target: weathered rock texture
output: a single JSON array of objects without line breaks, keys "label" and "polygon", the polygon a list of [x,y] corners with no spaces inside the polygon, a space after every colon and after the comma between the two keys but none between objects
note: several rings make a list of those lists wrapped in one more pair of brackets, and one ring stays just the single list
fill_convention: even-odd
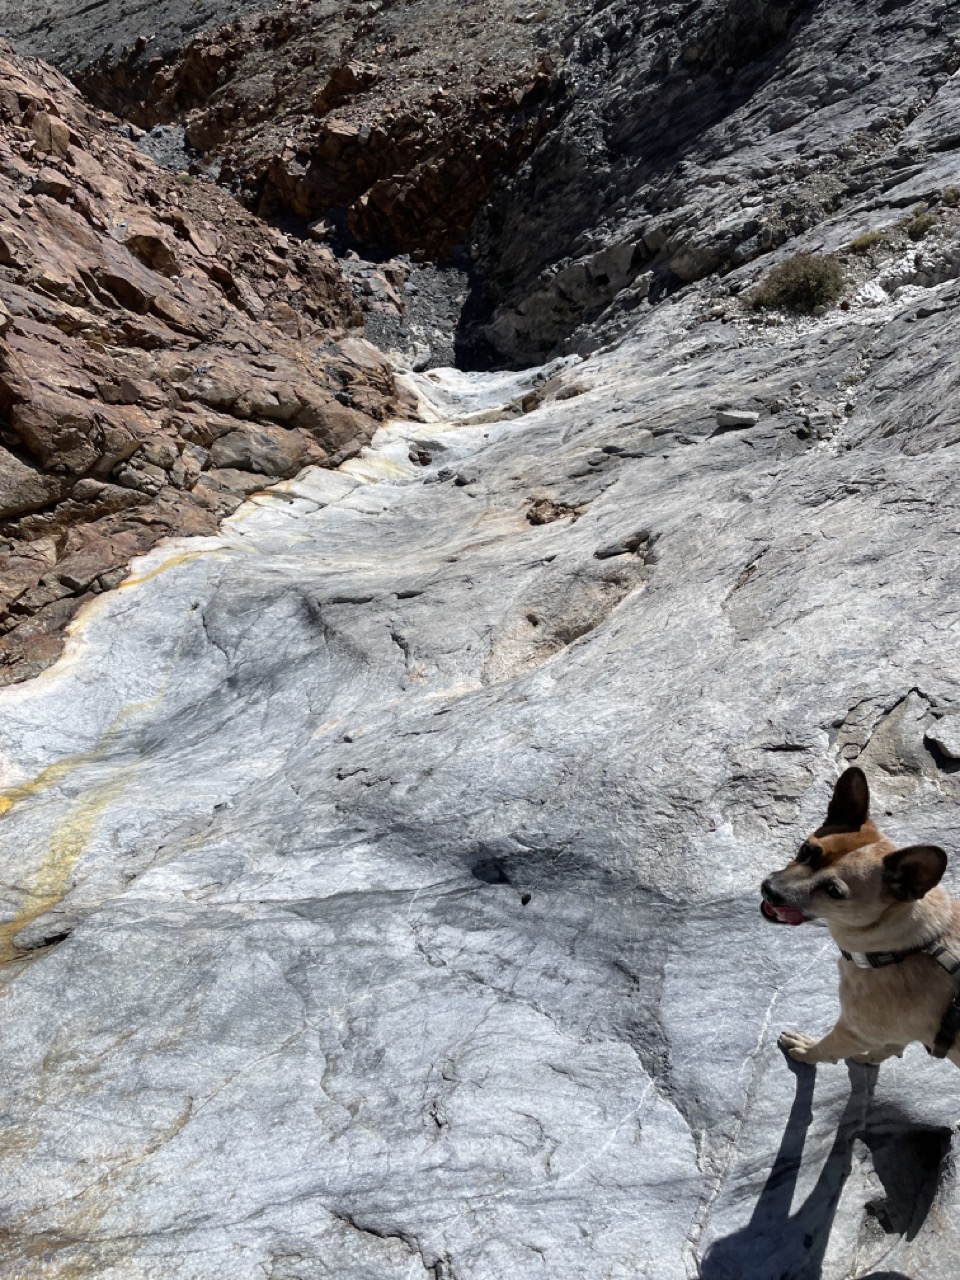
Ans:
[{"label": "weathered rock texture", "polygon": [[[497,178],[517,167],[563,108],[555,61],[539,45],[531,25],[503,23],[497,3],[470,6],[426,0],[363,14],[347,9],[353,20],[346,27],[331,20],[344,6],[328,1],[233,24],[198,40],[179,63],[158,72],[142,112],[145,121],[184,117],[188,142],[201,151],[223,155],[222,177],[265,216],[287,213],[308,221],[331,219],[361,245],[445,257],[465,241],[472,219],[493,193]],[[544,19],[565,7],[554,0],[543,8]]]},{"label": "weathered rock texture", "polygon": [[442,257],[462,244],[474,263],[473,287],[461,317],[458,347],[463,365],[524,367],[567,351],[584,353],[629,329],[631,311],[703,278],[716,279],[838,216],[869,229],[875,208],[906,208],[943,188],[913,182],[927,158],[954,148],[953,124],[922,138],[911,127],[960,64],[960,30],[949,0],[878,4],[863,0],[695,0],[689,5],[598,0],[591,6],[557,0],[527,9],[496,4],[307,2],[251,11],[202,6],[183,28],[176,5],[138,41],[107,40],[120,0],[107,0],[99,21],[67,50],[68,17],[40,19],[41,5],[26,3],[7,22],[30,50],[60,59],[100,101],[147,124],[175,120],[207,158],[223,152],[225,179],[260,213],[317,220],[314,235],[376,248]]},{"label": "weathered rock texture", "polygon": [[[836,1014],[835,949],[822,929],[773,929],[759,919],[756,885],[820,819],[835,773],[854,759],[870,773],[879,821],[898,840],[941,842],[953,855],[949,886],[960,893],[960,657],[957,650],[960,249],[960,97],[945,6],[834,3],[600,7],[578,37],[604,36],[575,110],[648,140],[621,156],[558,130],[557,186],[540,188],[557,228],[531,204],[547,150],[490,213],[482,257],[491,273],[516,250],[517,293],[497,282],[486,337],[512,363],[536,358],[539,326],[550,349],[580,351],[528,372],[410,374],[422,421],[391,422],[338,470],[312,468],[254,496],[213,534],[153,547],[121,586],[87,603],[55,668],[0,695],[2,966],[0,1269],[19,1280],[421,1280],[958,1280],[960,1097],[957,1069],[914,1048],[880,1068],[790,1068],[775,1046],[781,1027],[826,1031]],[[817,315],[753,310],[748,300],[767,267],[798,251],[836,254],[846,279],[838,305]],[[659,102],[667,171],[680,186],[659,238],[645,204],[629,222]],[[835,136],[854,149],[862,190],[832,199],[815,154]],[[657,72],[636,28],[659,19],[667,64]],[[524,320],[553,252],[572,257]],[[238,469],[233,430],[217,437],[222,472]],[[742,131],[723,152],[715,131],[727,117]],[[229,368],[254,370],[256,354],[238,346]],[[608,205],[621,165],[625,208]],[[775,219],[757,192],[783,192]]]},{"label": "weathered rock texture", "polygon": [[563,45],[573,106],[514,178],[504,183],[478,223],[480,285],[488,315],[486,323],[465,325],[463,347],[522,366],[564,350],[585,351],[631,324],[625,313],[695,280],[726,273],[842,213],[846,225],[872,226],[876,209],[905,208],[940,191],[954,168],[945,155],[957,147],[956,119],[944,119],[925,134],[912,123],[934,103],[960,64],[960,30],[954,6],[943,0],[877,4],[858,0],[709,0],[681,6],[599,0],[590,19],[572,29]]},{"label": "weathered rock texture", "polygon": [[114,64],[140,59],[143,63],[156,56],[168,59],[176,56],[202,31],[246,11],[263,7],[263,0],[165,0],[161,5],[149,0],[57,0],[56,5],[45,0],[0,0],[0,27],[17,46],[63,68],[71,75],[84,75],[95,63],[112,58]]},{"label": "weathered rock texture", "polygon": [[251,491],[314,462],[336,464],[366,441],[393,402],[393,377],[376,351],[344,332],[362,317],[330,252],[313,244],[290,244],[207,183],[177,180],[103,125],[55,71],[1,57],[0,72],[0,538],[5,549],[0,575],[0,682],[33,674],[59,654],[61,627],[88,596],[117,583],[131,557],[170,533],[207,533]]},{"label": "weathered rock texture", "polygon": [[457,0],[424,0],[346,5],[340,0],[305,0],[244,13],[221,3],[217,12],[226,23],[187,38],[197,27],[209,27],[209,7],[200,6],[194,22],[179,35],[162,19],[158,34],[143,14],[145,38],[107,48],[100,34],[110,29],[106,12],[76,51],[61,47],[65,19],[19,31],[23,46],[66,67],[95,100],[147,127],[177,119],[194,149],[223,159],[222,179],[265,216],[284,214],[312,222],[326,219],[361,245],[445,257],[466,239],[469,226],[502,175],[514,171],[562,111],[565,99],[557,65],[556,40],[580,5],[557,0],[507,11],[494,0],[464,5]]}]

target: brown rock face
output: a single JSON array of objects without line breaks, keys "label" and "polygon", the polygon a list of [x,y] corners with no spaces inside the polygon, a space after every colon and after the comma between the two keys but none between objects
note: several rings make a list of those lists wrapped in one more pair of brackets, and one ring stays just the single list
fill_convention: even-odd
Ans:
[{"label": "brown rock face", "polygon": [[142,49],[130,48],[126,62],[109,53],[79,77],[90,96],[144,126],[183,120],[191,146],[223,157],[222,178],[233,183],[248,205],[267,217],[284,212],[312,222],[332,211],[360,245],[443,258],[466,239],[471,222],[502,176],[515,170],[565,108],[556,39],[576,5],[552,0],[526,15],[507,14],[496,0],[479,0],[467,7],[455,0],[411,0],[403,5],[344,5],[333,0],[299,0],[201,33],[178,57],[146,60]]},{"label": "brown rock face", "polygon": [[262,225],[228,196],[207,182],[177,179],[151,162],[89,110],[62,76],[40,63],[18,61],[0,45],[0,684],[30,676],[57,658],[61,631],[80,603],[122,579],[127,561],[166,535],[208,532],[250,492],[312,463],[335,465],[361,448],[384,417],[395,409],[393,376],[381,355],[350,332],[361,316],[329,252],[319,245],[293,243]]}]

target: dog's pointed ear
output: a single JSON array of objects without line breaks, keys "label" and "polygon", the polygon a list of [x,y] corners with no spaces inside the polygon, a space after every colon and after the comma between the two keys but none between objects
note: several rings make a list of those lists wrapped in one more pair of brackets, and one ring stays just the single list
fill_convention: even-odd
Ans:
[{"label": "dog's pointed ear", "polygon": [[832,798],[829,804],[825,825],[838,827],[849,830],[859,830],[867,820],[869,813],[869,787],[863,770],[856,766],[851,766],[842,773],[835,786]]},{"label": "dog's pointed ear", "polygon": [[888,855],[883,859],[885,884],[896,898],[906,901],[919,900],[940,882],[947,865],[947,856],[943,849],[932,845],[918,845],[905,848]]}]

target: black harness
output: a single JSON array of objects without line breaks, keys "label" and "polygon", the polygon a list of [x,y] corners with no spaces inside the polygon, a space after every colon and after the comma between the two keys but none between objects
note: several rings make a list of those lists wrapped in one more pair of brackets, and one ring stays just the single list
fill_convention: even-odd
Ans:
[{"label": "black harness", "polygon": [[[900,963],[909,956],[920,953],[929,954],[960,986],[960,957],[944,945],[939,938],[926,944],[906,951],[869,953],[841,951],[841,955],[848,961],[863,969],[877,969]],[[944,1059],[950,1051],[960,1031],[960,989],[945,1011],[935,1038],[933,1048],[927,1050],[935,1057]]]}]

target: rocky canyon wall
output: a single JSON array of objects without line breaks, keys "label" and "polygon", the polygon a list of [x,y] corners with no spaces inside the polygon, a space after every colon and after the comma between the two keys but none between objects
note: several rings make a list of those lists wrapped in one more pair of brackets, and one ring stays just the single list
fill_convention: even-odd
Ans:
[{"label": "rocky canyon wall", "polygon": [[0,681],[21,679],[47,666],[60,652],[60,632],[79,605],[121,580],[131,557],[169,534],[211,532],[246,494],[311,462],[337,462],[361,448],[387,413],[397,409],[392,375],[384,359],[359,337],[360,311],[332,255],[319,245],[291,243],[209,184],[161,168],[93,114],[63,78],[41,64],[16,64],[9,54],[0,61],[0,329],[0,536],[6,548],[0,578],[4,633],[0,643]]}]

